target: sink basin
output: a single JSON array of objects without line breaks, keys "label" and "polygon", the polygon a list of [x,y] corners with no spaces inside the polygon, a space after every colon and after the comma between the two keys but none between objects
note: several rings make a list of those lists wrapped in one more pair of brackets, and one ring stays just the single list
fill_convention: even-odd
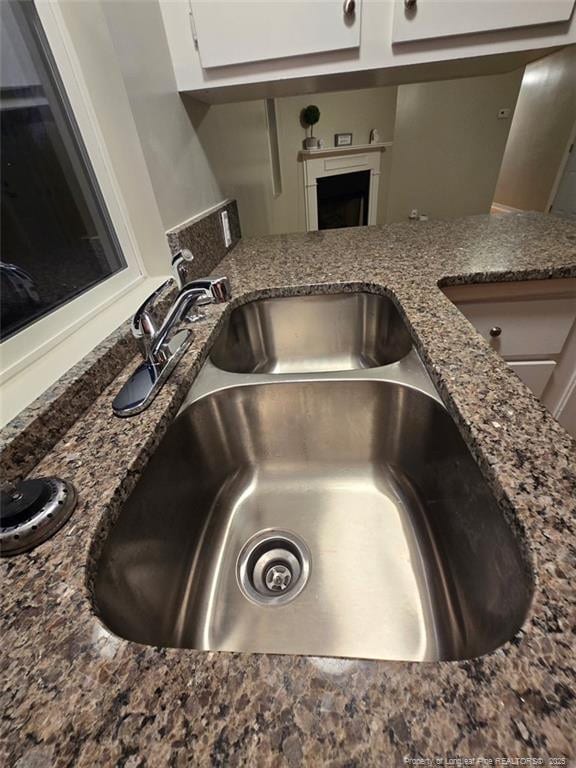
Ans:
[{"label": "sink basin", "polygon": [[211,650],[301,654],[422,661],[470,658],[491,651],[512,638],[521,626],[531,600],[532,582],[523,552],[447,411],[437,400],[415,388],[390,381],[320,380],[258,383],[216,391],[186,406],[170,427],[126,503],[100,554],[93,584],[96,609],[104,623],[119,636],[145,644]]},{"label": "sink basin", "polygon": [[387,296],[365,293],[303,296],[257,300],[241,306],[232,311],[212,349],[211,360],[218,368],[235,373],[293,373],[352,370],[377,367],[398,361],[412,349],[411,338],[394,304]]}]

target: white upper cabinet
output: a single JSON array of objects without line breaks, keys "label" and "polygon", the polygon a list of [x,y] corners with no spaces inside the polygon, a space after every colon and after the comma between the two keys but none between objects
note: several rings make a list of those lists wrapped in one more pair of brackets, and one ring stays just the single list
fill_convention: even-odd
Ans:
[{"label": "white upper cabinet", "polygon": [[477,33],[562,22],[566,22],[570,19],[576,0],[395,0],[392,42],[398,43]]},{"label": "white upper cabinet", "polygon": [[511,71],[543,55],[546,49],[576,43],[575,0],[387,0],[159,0],[178,88],[208,102],[233,101],[351,88],[356,88]]},{"label": "white upper cabinet", "polygon": [[361,0],[240,0],[202,0],[191,2],[191,11],[200,60],[203,68],[210,68],[341,50],[358,48],[360,44]]}]

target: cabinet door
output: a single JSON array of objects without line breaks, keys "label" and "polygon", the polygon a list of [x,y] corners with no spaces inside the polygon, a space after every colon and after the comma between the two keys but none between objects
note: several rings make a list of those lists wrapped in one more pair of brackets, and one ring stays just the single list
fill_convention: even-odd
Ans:
[{"label": "cabinet door", "polygon": [[[504,357],[528,358],[539,356],[560,354],[576,315],[576,298],[560,299],[525,300],[513,301],[487,301],[458,304],[459,308],[486,340]],[[492,328],[497,332],[495,337],[491,332]]]},{"label": "cabinet door", "polygon": [[200,2],[192,0],[191,5],[195,31],[202,68],[216,67],[340,50],[358,48],[360,43],[360,28],[361,0],[272,0],[261,1],[233,0],[204,0]]},{"label": "cabinet door", "polygon": [[531,2],[527,0],[473,0],[417,0],[413,2],[402,0],[395,0],[392,42],[398,43],[514,28],[558,22],[567,22],[570,18],[576,0],[536,0]]},{"label": "cabinet door", "polygon": [[519,376],[528,387],[537,397],[541,397],[552,374],[556,366],[556,361],[546,360],[548,361],[517,361],[508,363],[509,367]]}]

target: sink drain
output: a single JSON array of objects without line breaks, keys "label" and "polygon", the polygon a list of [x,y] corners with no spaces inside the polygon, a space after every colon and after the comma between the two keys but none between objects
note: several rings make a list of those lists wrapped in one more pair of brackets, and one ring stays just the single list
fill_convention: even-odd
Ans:
[{"label": "sink drain", "polygon": [[252,537],[244,546],[238,559],[237,568],[238,583],[244,595],[253,602],[263,605],[278,605],[285,604],[293,599],[302,591],[308,579],[310,570],[310,554],[307,546],[299,537],[290,532],[275,530],[264,530]]}]

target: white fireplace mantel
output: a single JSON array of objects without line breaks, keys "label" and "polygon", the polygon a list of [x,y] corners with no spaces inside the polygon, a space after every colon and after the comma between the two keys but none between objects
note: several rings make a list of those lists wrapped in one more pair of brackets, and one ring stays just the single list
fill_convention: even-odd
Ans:
[{"label": "white fireplace mantel", "polygon": [[360,171],[370,171],[370,180],[368,210],[368,225],[375,225],[377,221],[379,182],[382,153],[392,146],[392,142],[376,144],[326,148],[299,151],[299,159],[303,162],[303,167],[306,219],[306,231],[316,231],[318,227],[317,179],[324,177]]}]

